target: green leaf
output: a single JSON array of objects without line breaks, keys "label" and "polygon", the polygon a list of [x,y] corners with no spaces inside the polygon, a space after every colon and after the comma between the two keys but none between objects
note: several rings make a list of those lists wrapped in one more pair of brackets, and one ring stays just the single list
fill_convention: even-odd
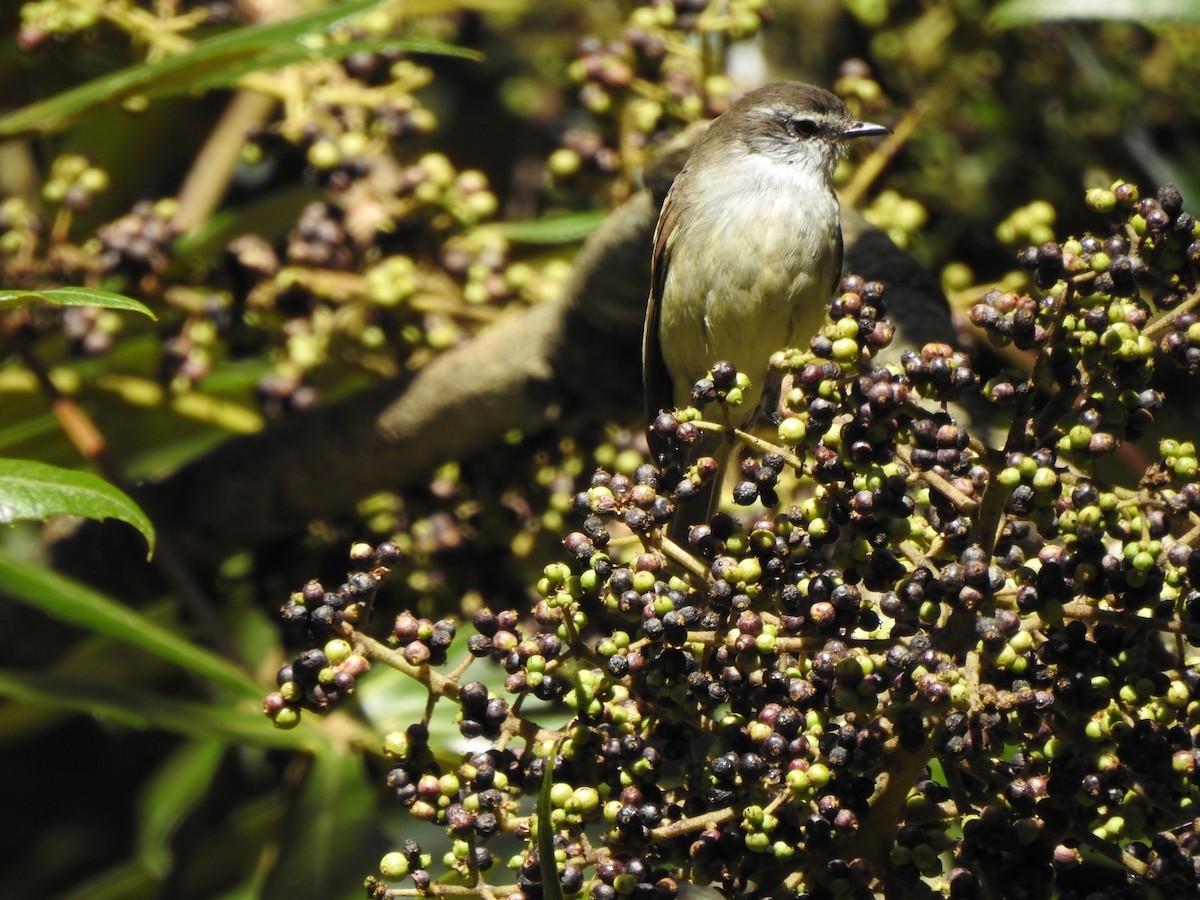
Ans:
[{"label": "green leaf", "polygon": [[[186,91],[193,93],[233,86],[242,76],[251,72],[277,69],[288,65],[315,59],[341,60],[359,52],[369,52],[404,50],[408,52],[451,56],[479,61],[483,57],[478,52],[427,39],[391,38],[325,44],[324,46],[309,47],[302,44],[293,44],[273,48],[262,54],[220,70],[200,76],[186,86]],[[158,97],[181,91],[155,92],[151,95]]]},{"label": "green leaf", "polygon": [[[137,64],[93,80],[48,99],[40,101],[0,117],[0,137],[26,136],[59,130],[83,113],[98,106],[117,103],[134,96],[157,98],[222,86],[251,71],[275,68],[308,59],[337,57],[337,45],[314,42],[309,36],[336,26],[340,22],[379,4],[382,0],[349,0],[278,23],[243,27],[203,40],[187,51],[156,62]],[[435,42],[395,39],[388,46],[398,49],[411,48],[421,52],[473,56],[472,52]]]},{"label": "green leaf", "polygon": [[79,287],[60,288],[36,291],[0,291],[0,310],[5,303],[12,305],[36,301],[40,301],[62,306],[80,306],[99,307],[117,310],[138,312],[153,319],[158,318],[148,307],[136,300],[122,295],[96,289]]},{"label": "green leaf", "polygon": [[[261,686],[247,674],[222,657],[189,641],[89,587],[35,564],[19,560],[0,551],[0,591],[19,601],[35,607],[52,616],[96,633],[110,636],[150,652],[186,670],[248,698],[260,698],[263,692]],[[258,717],[273,731],[275,727],[259,713]]]},{"label": "green leaf", "polygon": [[553,838],[554,832],[551,822],[553,776],[555,761],[565,739],[561,737],[555,744],[547,759],[537,803],[537,817],[538,833],[537,838],[539,862],[543,897],[547,900],[565,900],[555,855]]},{"label": "green leaf", "polygon": [[157,895],[160,880],[152,876],[136,861],[124,860],[95,875],[57,895],[55,900],[149,900]]},{"label": "green leaf", "polygon": [[1183,24],[1200,24],[1200,4],[1192,0],[1053,0],[1007,0],[994,8],[989,17],[989,24],[1003,28],[1017,27],[1064,21],[1122,21],[1146,25]]},{"label": "green leaf", "polygon": [[[60,433],[61,427],[56,417],[50,412],[43,413],[17,421],[13,421],[0,429],[0,451],[22,442],[35,440],[46,436]],[[11,399],[5,402],[11,404]],[[11,406],[8,411],[12,413]]]},{"label": "green leaf", "polygon": [[233,704],[223,697],[210,703],[191,701],[110,685],[97,685],[86,679],[68,678],[40,672],[0,670],[0,695],[16,701],[86,715],[138,729],[156,729],[202,739],[218,738],[230,743],[320,753],[330,742],[319,729],[301,726],[291,730],[278,730],[256,706]]},{"label": "green leaf", "polygon": [[294,803],[285,816],[283,832],[279,840],[279,855],[261,892],[261,900],[293,900],[298,897],[340,898],[352,891],[361,896],[362,875],[381,854],[372,839],[378,816],[376,790],[368,779],[361,757],[346,753],[327,752],[316,755]]},{"label": "green leaf", "polygon": [[57,467],[36,461],[0,458],[0,524],[9,524],[16,521],[42,521],[56,515],[75,515],[97,520],[114,518],[132,525],[145,537],[148,545],[148,558],[152,554],[155,541],[155,531],[152,523],[132,499],[109,483],[90,473]]},{"label": "green leaf", "polygon": [[[178,680],[179,673],[175,666],[154,655],[130,651],[123,643],[106,635],[90,634],[62,649],[50,664],[38,671],[67,679],[86,680],[93,684],[111,685],[117,688],[132,685],[156,685]],[[27,704],[0,703],[0,756],[9,748],[18,747],[61,723],[74,712]],[[168,628],[179,621],[178,600],[167,598],[150,606],[140,608],[138,612],[149,620]],[[271,643],[259,643],[259,652]]]},{"label": "green leaf", "polygon": [[226,745],[210,738],[185,743],[155,771],[147,783],[140,799],[140,821],[137,855],[144,868],[158,877],[165,877],[170,871],[174,857],[171,847],[172,838],[183,820],[194,810],[210,788],[224,754]]},{"label": "green leaf", "polygon": [[[273,847],[280,813],[280,791],[275,790],[239,801],[223,818],[219,828],[210,828],[189,846],[188,864],[179,868],[171,882],[177,895],[202,896],[215,900],[260,900],[258,886],[262,877],[258,870],[262,856],[268,846]],[[127,857],[98,872],[89,868],[83,878],[56,895],[56,900],[151,900],[166,893],[162,879],[154,876],[135,858]],[[196,888],[197,880],[208,888]],[[361,900],[361,886],[357,891]]]},{"label": "green leaf", "polygon": [[498,228],[509,240],[519,243],[553,245],[579,242],[596,230],[605,219],[605,213],[598,211],[556,215],[530,221],[501,223]]}]

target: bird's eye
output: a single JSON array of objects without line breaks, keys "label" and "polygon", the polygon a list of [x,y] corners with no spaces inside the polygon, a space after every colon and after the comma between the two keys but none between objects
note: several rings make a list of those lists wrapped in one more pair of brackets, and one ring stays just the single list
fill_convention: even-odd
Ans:
[{"label": "bird's eye", "polygon": [[786,124],[787,129],[796,136],[802,138],[810,138],[816,135],[820,129],[818,123],[809,118],[798,117],[789,119]]}]

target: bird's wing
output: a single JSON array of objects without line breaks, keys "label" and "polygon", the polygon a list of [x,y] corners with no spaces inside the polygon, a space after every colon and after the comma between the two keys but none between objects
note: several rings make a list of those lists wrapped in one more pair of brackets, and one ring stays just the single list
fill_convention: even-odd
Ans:
[{"label": "bird's wing", "polygon": [[836,235],[836,246],[833,270],[833,281],[829,288],[828,293],[827,301],[832,298],[833,294],[836,292],[843,275],[842,271],[844,262],[844,238],[841,227],[838,227]]},{"label": "bird's wing", "polygon": [[[653,422],[660,410],[673,408],[675,404],[672,380],[666,366],[659,339],[659,322],[661,314],[661,304],[669,255],[669,239],[678,220],[681,208],[674,200],[677,187],[686,174],[686,169],[676,179],[662,205],[654,236],[651,264],[651,284],[643,340],[643,380],[647,422]],[[651,432],[651,449],[656,459],[661,459],[663,454],[670,450],[669,445],[657,441]]]}]

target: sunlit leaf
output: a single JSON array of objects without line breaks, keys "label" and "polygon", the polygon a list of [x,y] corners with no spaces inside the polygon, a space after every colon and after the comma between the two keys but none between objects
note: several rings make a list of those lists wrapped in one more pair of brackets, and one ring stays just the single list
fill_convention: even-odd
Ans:
[{"label": "sunlit leaf", "polygon": [[114,518],[132,525],[144,536],[152,553],[155,540],[155,531],[152,523],[133,500],[117,488],[91,473],[53,466],[37,461],[0,458],[0,525],[20,521],[42,521],[57,515],[75,515],[97,520]]},{"label": "sunlit leaf", "polygon": [[[67,91],[0,117],[0,138],[58,131],[84,112],[99,106],[117,103],[135,96],[154,98],[199,91],[229,84],[251,71],[277,68],[288,64],[314,58],[337,58],[339,45],[314,43],[308,38],[376,5],[382,0],[349,0],[282,22],[238,28],[198,42],[191,50],[155,62],[138,64],[92,80]],[[408,41],[398,38],[388,43],[390,48],[473,57],[471,52],[430,41]]]},{"label": "sunlit leaf", "polygon": [[[483,57],[477,52],[436,41],[390,37],[385,39],[334,43],[312,48],[297,43],[274,48],[262,54],[220,70],[202,75],[186,86],[187,92],[199,92],[232,86],[243,76],[251,72],[276,69],[292,64],[315,59],[343,59],[360,52],[373,53],[384,51],[403,50],[412,53],[423,53],[479,60]],[[181,91],[153,91],[152,96],[160,97]]]},{"label": "sunlit leaf", "polygon": [[180,415],[208,424],[225,431],[242,434],[252,434],[262,430],[265,423],[262,414],[248,406],[201,391],[192,391],[174,396],[171,405],[173,410]]},{"label": "sunlit leaf", "polygon": [[0,291],[0,309],[13,305],[39,301],[62,306],[77,306],[98,307],[116,310],[137,312],[154,319],[158,318],[148,307],[136,300],[125,296],[92,288],[78,287],[64,287],[52,289],[29,291]]},{"label": "sunlit leaf", "polygon": [[501,223],[497,228],[512,242],[551,245],[579,242],[588,236],[603,223],[605,216],[604,212],[584,212],[551,216],[530,221]]},{"label": "sunlit leaf", "polygon": [[989,23],[998,27],[1016,27],[1063,21],[1123,21],[1145,25],[1184,24],[1200,24],[1200,4],[1191,0],[1055,0],[1051,3],[1044,0],[1007,0],[996,7],[989,16]]}]

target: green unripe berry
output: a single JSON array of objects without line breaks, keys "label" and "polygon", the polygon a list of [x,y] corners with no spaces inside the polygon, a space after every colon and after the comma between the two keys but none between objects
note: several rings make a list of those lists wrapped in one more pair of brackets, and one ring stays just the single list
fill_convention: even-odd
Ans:
[{"label": "green unripe berry", "polygon": [[550,795],[550,799],[553,806],[560,807],[564,806],[574,793],[573,789],[570,784],[560,782],[552,785]]},{"label": "green unripe berry", "polygon": [[1059,481],[1059,477],[1056,471],[1048,467],[1039,467],[1034,474],[1032,484],[1035,490],[1040,491],[1047,491],[1054,487]]},{"label": "green unripe berry", "polygon": [[757,582],[761,576],[762,572],[761,565],[757,559],[751,558],[740,559],[734,569],[733,581],[748,584],[752,584]]},{"label": "green unripe berry", "polygon": [[401,758],[406,757],[409,749],[409,743],[406,733],[402,731],[393,731],[385,735],[383,749],[385,754],[390,757]]},{"label": "green unripe berry", "polygon": [[764,832],[756,831],[745,835],[744,841],[746,849],[751,852],[758,853],[764,853],[770,848],[771,842],[770,836]]},{"label": "green unripe berry", "polygon": [[1085,197],[1085,202],[1089,209],[1096,212],[1103,213],[1111,212],[1116,207],[1116,198],[1113,191],[1096,188],[1092,188],[1087,191]]},{"label": "green unripe berry", "polygon": [[839,338],[833,342],[832,349],[832,356],[833,360],[843,363],[852,362],[858,358],[859,350],[858,342],[852,338]]},{"label": "green unripe berry", "polygon": [[323,139],[317,141],[308,148],[307,159],[310,165],[319,170],[328,170],[333,168],[341,162],[342,156],[336,144],[332,140]]},{"label": "green unripe berry", "polygon": [[811,785],[818,790],[826,785],[829,781],[831,777],[831,773],[827,766],[821,763],[813,763],[807,771],[808,779]]},{"label": "green unripe berry", "polygon": [[636,890],[638,882],[635,876],[627,872],[623,872],[614,879],[612,885],[617,894],[626,895],[632,894]]},{"label": "green unripe berry", "polygon": [[808,793],[811,787],[810,780],[807,773],[798,769],[793,769],[788,771],[785,780],[789,790],[796,794],[803,794]]},{"label": "green unripe berry", "polygon": [[654,573],[649,571],[642,570],[635,573],[632,582],[632,589],[640,593],[645,593],[653,589],[656,579]]},{"label": "green unripe berry", "polygon": [[107,189],[109,182],[108,174],[104,170],[93,167],[90,167],[79,176],[78,182],[78,186],[87,192],[93,194],[101,192]]},{"label": "green unripe berry", "polygon": [[352,647],[349,642],[341,639],[334,639],[327,642],[323,649],[326,656],[332,665],[338,665],[348,659],[352,652]]},{"label": "green unripe berry", "polygon": [[798,418],[787,418],[780,422],[777,431],[780,441],[787,446],[794,446],[804,441],[807,435],[807,430],[803,421]]},{"label": "green unripe berry", "polygon": [[929,844],[921,843],[912,849],[912,864],[923,874],[928,875],[940,871],[941,867],[936,851]]},{"label": "green unripe berry", "polygon": [[599,808],[600,800],[599,792],[594,788],[589,786],[585,786],[576,789],[571,800],[578,805],[580,811],[585,814],[593,812]]},{"label": "green unripe berry", "polygon": [[406,855],[395,850],[386,854],[380,861],[379,870],[384,879],[388,881],[397,881],[406,877],[409,871],[409,864]]},{"label": "green unripe berry", "polygon": [[1166,703],[1175,708],[1182,708],[1186,706],[1190,699],[1190,690],[1184,681],[1174,680],[1169,685],[1165,698]]}]

